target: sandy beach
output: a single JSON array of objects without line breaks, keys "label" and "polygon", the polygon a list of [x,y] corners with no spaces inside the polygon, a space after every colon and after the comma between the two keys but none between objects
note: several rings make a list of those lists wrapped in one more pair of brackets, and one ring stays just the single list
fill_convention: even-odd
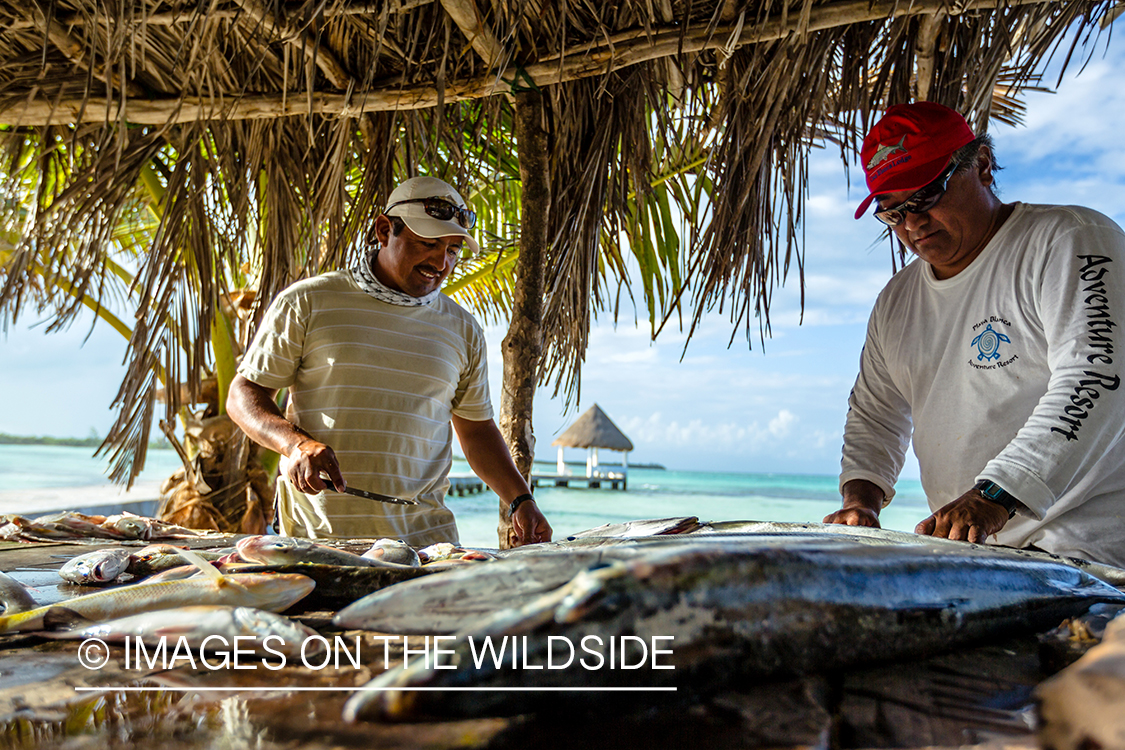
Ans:
[{"label": "sandy beach", "polygon": [[17,514],[28,518],[64,510],[77,510],[87,513],[118,513],[123,505],[129,506],[129,510],[144,515],[154,512],[159,500],[161,481],[150,480],[135,483],[131,490],[125,491],[122,487],[108,483],[88,486],[0,490],[0,514]]}]

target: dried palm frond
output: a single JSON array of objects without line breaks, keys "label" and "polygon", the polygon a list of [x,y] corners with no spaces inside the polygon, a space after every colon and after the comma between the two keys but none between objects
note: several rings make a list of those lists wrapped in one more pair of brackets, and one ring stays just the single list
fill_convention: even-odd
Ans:
[{"label": "dried palm frond", "polygon": [[435,174],[454,183],[477,207],[491,253],[464,266],[453,280],[457,296],[494,323],[508,313],[513,297],[512,256],[522,207],[512,97],[522,91],[541,91],[550,165],[549,237],[541,378],[576,400],[591,321],[599,314],[619,315],[630,301],[647,316],[655,334],[671,319],[693,330],[706,310],[721,309],[749,339],[768,334],[771,293],[793,273],[803,283],[802,219],[809,149],[827,138],[847,158],[880,110],[921,93],[965,112],[974,126],[1019,117],[1019,97],[1050,55],[1080,56],[1116,8],[1112,0],[1049,2],[841,0],[625,0],[611,4],[536,0],[396,0],[389,2],[218,0],[187,4],[172,0],[54,0],[44,3],[0,2],[0,320],[6,326],[26,310],[48,311],[57,326],[72,321],[80,305],[100,308],[130,335],[127,371],[115,403],[119,416],[105,444],[118,480],[129,483],[140,471],[161,385],[169,395],[161,418],[169,423],[182,411],[181,384],[192,395],[215,366],[209,340],[225,293],[255,284],[258,314],[280,289],[297,279],[354,263],[364,250],[367,231],[396,181],[417,173]]}]

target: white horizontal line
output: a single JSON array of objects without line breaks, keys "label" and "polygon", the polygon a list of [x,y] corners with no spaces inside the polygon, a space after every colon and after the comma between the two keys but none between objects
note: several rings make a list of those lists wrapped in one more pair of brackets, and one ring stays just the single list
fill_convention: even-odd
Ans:
[{"label": "white horizontal line", "polygon": [[149,687],[127,686],[105,686],[101,687],[75,687],[75,692],[102,692],[112,690],[130,692],[281,692],[415,692],[440,691],[451,692],[676,692],[678,687],[483,687],[318,687],[314,686],[272,687]]}]

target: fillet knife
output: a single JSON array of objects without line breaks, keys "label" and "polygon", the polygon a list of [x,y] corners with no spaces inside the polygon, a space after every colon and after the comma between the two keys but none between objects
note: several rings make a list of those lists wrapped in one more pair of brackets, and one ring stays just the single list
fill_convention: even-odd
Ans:
[{"label": "fillet knife", "polygon": [[[347,494],[381,502],[403,505],[418,505],[417,500],[396,498],[348,486],[342,492]],[[330,479],[327,475],[322,473],[321,478],[329,482],[329,487],[335,489]]]}]

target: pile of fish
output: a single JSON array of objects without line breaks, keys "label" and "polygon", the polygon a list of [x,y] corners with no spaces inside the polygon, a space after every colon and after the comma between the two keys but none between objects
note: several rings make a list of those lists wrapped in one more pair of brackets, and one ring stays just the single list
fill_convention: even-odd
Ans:
[{"label": "pile of fish", "polygon": [[69,511],[42,516],[31,520],[17,515],[0,516],[0,539],[38,542],[47,541],[73,541],[99,539],[120,541],[125,540],[161,540],[194,538],[206,536],[207,532],[197,531],[151,518],[126,512],[110,516],[90,515]]},{"label": "pile of fish", "polygon": [[[401,541],[388,539],[377,540],[370,549],[360,555],[305,539],[267,535],[242,537],[235,546],[216,550],[194,550],[195,554],[219,572],[232,574],[252,568],[261,573],[263,566],[273,569],[295,565],[312,565],[375,569],[416,573],[422,568],[427,573],[444,569],[452,563],[492,559],[491,554],[444,544],[417,550]],[[150,582],[176,580],[205,574],[198,565],[184,558],[181,548],[168,544],[155,544],[136,550],[120,547],[101,548],[69,559],[58,572],[65,581],[81,585],[104,585],[144,577]],[[415,576],[406,574],[401,580]]]},{"label": "pile of fish", "polygon": [[51,638],[185,638],[192,648],[205,648],[208,636],[249,636],[259,647],[272,636],[292,648],[319,633],[278,614],[299,602],[341,608],[332,621],[333,628],[446,638],[443,653],[392,667],[354,694],[343,710],[346,721],[474,717],[544,711],[631,709],[660,699],[696,700],[736,683],[919,657],[983,640],[1045,630],[1101,601],[1125,605],[1125,570],[1050,555],[855,527],[747,522],[702,523],[689,516],[601,527],[555,542],[502,551],[482,551],[442,543],[418,550],[395,540],[379,540],[361,555],[309,540],[270,536],[243,537],[232,548],[204,551],[157,544],[136,550],[103,549],[69,560],[59,573],[70,582],[105,585],[143,579],[40,608],[15,582],[0,574],[0,633],[43,632]]},{"label": "pile of fish", "polygon": [[192,580],[138,583],[71,598],[62,603],[38,607],[19,583],[0,573],[0,594],[6,609],[0,619],[0,633],[39,632],[51,638],[87,639],[97,638],[107,642],[120,642],[131,636],[151,645],[169,637],[191,649],[216,648],[215,638],[225,644],[238,643],[243,650],[285,653],[304,646],[305,640],[316,632],[277,614],[304,598],[316,587],[312,578],[297,574],[246,574],[224,575],[207,566],[206,562],[188,550],[180,552],[205,568],[205,576]]},{"label": "pile of fish", "polygon": [[[168,636],[197,650],[216,637],[228,644],[236,636],[260,649],[269,637],[282,654],[303,646],[317,632],[277,614],[309,596],[322,580],[339,589],[343,580],[351,584],[345,605],[380,587],[445,568],[463,558],[478,560],[491,559],[490,555],[447,544],[417,550],[398,540],[380,539],[362,556],[309,540],[272,536],[253,536],[241,538],[235,547],[216,550],[191,550],[160,543],[136,550],[121,547],[103,548],[69,559],[59,571],[63,580],[82,585],[113,585],[143,577],[141,582],[122,585],[40,607],[21,584],[0,572],[0,633],[39,632],[48,638],[75,639],[98,638],[106,642],[121,642],[130,636],[152,644]],[[312,657],[319,647],[315,641],[312,649],[301,653]]]},{"label": "pile of fish", "polygon": [[608,710],[669,694],[646,691],[676,690],[680,699],[701,697],[739,681],[764,679],[922,656],[995,637],[1045,630],[1101,601],[1125,603],[1125,593],[1066,560],[1013,554],[1006,550],[913,536],[909,542],[821,529],[775,533],[718,533],[660,536],[627,540],[587,537],[515,551],[498,562],[405,583],[371,594],[337,614],[336,626],[393,632],[454,634],[446,660],[419,660],[383,673],[346,703],[345,719],[415,720],[562,710]]}]

